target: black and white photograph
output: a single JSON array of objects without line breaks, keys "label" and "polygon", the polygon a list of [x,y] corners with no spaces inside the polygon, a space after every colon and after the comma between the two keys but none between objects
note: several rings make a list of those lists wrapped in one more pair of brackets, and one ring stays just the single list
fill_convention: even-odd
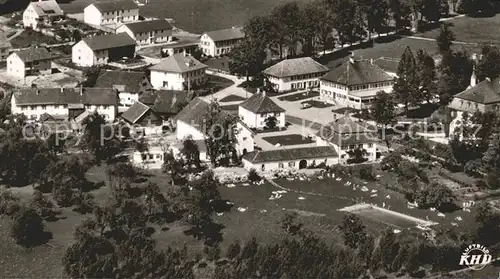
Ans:
[{"label": "black and white photograph", "polygon": [[413,278],[500,279],[500,0],[0,0],[0,278],[137,279],[409,279]]}]

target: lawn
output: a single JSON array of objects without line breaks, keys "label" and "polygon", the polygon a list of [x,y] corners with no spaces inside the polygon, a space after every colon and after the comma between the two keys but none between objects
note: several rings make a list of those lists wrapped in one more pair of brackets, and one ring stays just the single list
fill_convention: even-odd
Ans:
[{"label": "lawn", "polygon": [[[446,22],[453,24],[451,29],[454,33],[457,41],[465,42],[475,44],[493,44],[497,45],[500,44],[500,35],[497,27],[500,23],[500,13],[492,17],[471,17],[467,16],[451,20]],[[436,38],[439,33],[439,29],[434,29],[429,31],[418,34],[416,35],[430,38]]]},{"label": "lawn", "polygon": [[273,145],[279,144],[283,146],[285,146],[307,144],[313,143],[314,141],[310,139],[299,134],[290,134],[286,135],[275,136],[265,137],[261,138]]},{"label": "lawn", "polygon": [[229,95],[225,97],[218,101],[221,102],[231,102],[242,101],[246,100],[245,98],[237,95]]},{"label": "lawn", "polygon": [[303,100],[308,98],[317,97],[320,95],[318,91],[309,91],[305,92],[301,92],[277,98],[282,101],[288,101],[290,102]]},{"label": "lawn", "polygon": [[233,85],[235,83],[230,80],[219,76],[213,75],[206,75],[207,81],[206,83],[201,86],[197,88],[193,88],[198,96],[204,96],[217,92]]},{"label": "lawn", "polygon": [[234,105],[229,105],[221,106],[222,110],[228,111],[231,112],[237,112],[238,110],[238,106],[240,105],[236,104],[232,104]]},{"label": "lawn", "polygon": [[32,30],[26,29],[18,36],[14,38],[10,41],[14,49],[15,48],[22,48],[39,45],[44,44],[51,44],[58,43],[58,41],[53,37],[45,35],[39,32],[36,32]]}]

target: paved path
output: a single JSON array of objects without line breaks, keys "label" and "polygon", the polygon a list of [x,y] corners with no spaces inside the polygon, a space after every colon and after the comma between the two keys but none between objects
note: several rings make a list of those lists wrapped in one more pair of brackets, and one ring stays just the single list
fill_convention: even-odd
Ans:
[{"label": "paved path", "polygon": [[[210,75],[218,76],[231,80],[234,84],[213,94],[207,96],[201,97],[204,99],[208,101],[215,99],[220,100],[225,97],[231,95],[236,95],[245,98],[249,97],[253,94],[247,92],[244,88],[237,86],[239,85],[245,81],[245,79],[240,79],[237,77],[233,75],[224,74],[215,72],[213,71],[207,70],[207,74],[212,74]],[[227,104],[223,104],[225,105],[229,104],[228,102]]]},{"label": "paved path", "polygon": [[23,29],[19,29],[21,30],[17,30],[16,33],[7,38],[9,41],[20,35],[23,31]]}]

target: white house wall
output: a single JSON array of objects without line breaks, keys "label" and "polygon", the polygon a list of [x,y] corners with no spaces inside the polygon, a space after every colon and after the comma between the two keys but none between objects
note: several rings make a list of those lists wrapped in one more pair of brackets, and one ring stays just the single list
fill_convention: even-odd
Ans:
[{"label": "white house wall", "polygon": [[[178,140],[183,140],[188,137],[191,136],[193,140],[203,140],[205,139],[205,135],[194,127],[182,121],[178,120],[176,129],[177,137]],[[199,130],[202,127],[198,127]]]},{"label": "white house wall", "polygon": [[25,28],[28,27],[35,29],[37,28],[38,20],[39,16],[38,15],[31,4],[30,3],[23,13],[23,25]]},{"label": "white house wall", "polygon": [[101,13],[94,5],[89,5],[84,10],[84,21],[87,23],[99,26],[102,25],[117,23],[124,22],[122,23],[137,21],[139,18],[139,9],[125,10],[120,10],[108,12]]},{"label": "white house wall", "polygon": [[[314,162],[315,165],[320,165],[318,164],[324,163],[328,166],[334,165],[339,163],[338,158],[336,157],[319,157],[321,158],[308,159],[292,160],[288,160],[272,162],[268,162],[252,163],[244,158],[242,161],[243,165],[246,170],[254,169],[260,173],[272,171],[283,170],[299,170],[300,161],[304,160],[307,162],[307,166],[311,166]],[[264,169],[261,168],[264,164]]]},{"label": "white house wall", "polygon": [[11,54],[7,59],[7,74],[19,78],[24,78],[25,76],[25,65],[23,61],[15,54]]},{"label": "white house wall", "polygon": [[256,114],[240,106],[239,106],[238,110],[238,114],[240,118],[245,124],[251,128],[258,128],[256,129],[264,128],[266,125],[265,121],[268,117],[272,116],[276,117],[278,121],[276,123],[278,127],[285,127],[286,122],[285,119],[285,114],[284,112],[278,113],[274,113]]},{"label": "white house wall", "polygon": [[[343,106],[349,107],[357,109],[361,109],[365,108],[371,104],[370,102],[366,103],[362,103],[362,99],[374,99],[377,92],[381,91],[385,91],[387,93],[392,93],[393,87],[393,83],[389,81],[382,82],[375,85],[371,84],[367,85],[367,89],[352,90],[348,90],[346,86],[327,81],[321,80],[320,83],[320,95],[323,100],[327,101],[331,101]],[[363,97],[352,95],[357,93],[363,96]]]},{"label": "white house wall", "polygon": [[84,22],[86,23],[95,25],[100,26],[101,24],[102,19],[100,11],[93,5],[90,5],[85,8],[84,9]]},{"label": "white house wall", "polygon": [[204,82],[206,78],[205,69],[198,70],[184,73],[179,73],[156,71],[151,71],[151,85],[156,89],[179,90],[184,90],[184,82],[190,81],[191,84],[196,84]]},{"label": "white house wall", "polygon": [[281,92],[296,90],[306,90],[306,89],[319,87],[319,81],[320,75],[315,76],[315,74],[310,74],[314,76],[310,78],[298,79],[293,80],[292,77],[286,77],[280,78],[269,76],[267,76],[268,82],[272,84],[273,87],[276,91]]}]

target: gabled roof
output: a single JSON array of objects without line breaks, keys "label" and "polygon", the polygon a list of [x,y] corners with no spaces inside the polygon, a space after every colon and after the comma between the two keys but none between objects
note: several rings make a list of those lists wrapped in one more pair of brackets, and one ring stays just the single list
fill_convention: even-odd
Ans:
[{"label": "gabled roof", "polygon": [[349,116],[345,116],[327,124],[321,127],[319,132],[316,135],[333,143],[341,145],[344,144],[354,144],[371,143],[378,142],[377,130],[367,128],[361,123],[355,120]]},{"label": "gabled roof", "polygon": [[13,98],[15,99],[16,105],[64,105],[73,104],[96,105],[117,105],[117,94],[115,90],[111,88],[42,88],[26,88],[24,89],[17,89],[13,94]]},{"label": "gabled roof", "polygon": [[136,44],[135,40],[131,38],[128,34],[124,33],[117,34],[109,34],[97,36],[87,37],[82,40],[93,50],[102,50],[114,48],[127,46],[131,46]]},{"label": "gabled roof", "polygon": [[29,5],[33,7],[34,10],[38,16],[60,16],[64,14],[62,10],[58,4],[55,0],[42,0],[44,1],[31,2]]},{"label": "gabled roof", "polygon": [[149,68],[151,71],[170,72],[178,73],[182,73],[197,70],[204,69],[208,67],[190,55],[186,55],[179,53],[170,56],[161,60],[161,62]]},{"label": "gabled roof", "polygon": [[455,95],[454,97],[460,99],[482,104],[491,104],[500,102],[500,77],[495,79],[491,80],[486,79],[472,87],[465,90]]},{"label": "gabled roof", "polygon": [[126,10],[139,9],[138,5],[132,0],[119,0],[115,1],[106,1],[90,4],[95,6],[101,13],[105,12],[109,12],[121,10]]},{"label": "gabled roof", "polygon": [[141,33],[153,31],[157,31],[170,30],[170,32],[173,28],[171,24],[166,20],[162,19],[159,19],[155,20],[147,20],[129,23],[125,24],[125,25],[128,29],[134,33]]},{"label": "gabled roof", "polygon": [[14,53],[25,63],[30,62],[46,60],[50,60],[55,58],[55,56],[45,48],[41,47],[37,48],[30,48],[23,50],[21,50]]},{"label": "gabled roof", "polygon": [[331,146],[319,146],[315,147],[291,148],[262,151],[255,151],[245,154],[242,158],[252,163],[260,163],[282,161],[298,160],[305,159],[324,158],[337,157],[338,155],[334,148]]},{"label": "gabled roof", "polygon": [[251,96],[251,97],[240,104],[241,107],[254,113],[272,113],[285,112],[285,110],[279,106],[272,100],[263,93],[257,93]]},{"label": "gabled roof", "polygon": [[209,103],[198,97],[193,99],[190,103],[179,112],[175,118],[176,121],[181,121],[192,126],[197,126],[197,128],[201,128],[205,120],[206,115],[209,113],[210,105]]},{"label": "gabled roof", "polygon": [[156,98],[152,107],[153,111],[162,114],[175,114],[179,113],[182,109],[180,105],[184,103],[185,105],[189,103],[192,99],[194,95],[186,91],[164,90],[159,90],[157,93]]},{"label": "gabled roof", "polygon": [[287,59],[280,62],[268,68],[263,71],[264,74],[279,78],[300,75],[319,73],[326,73],[329,69],[329,68],[317,62],[313,59],[309,57],[303,57],[301,58]]},{"label": "gabled roof", "polygon": [[135,124],[138,120],[150,110],[150,108],[146,105],[138,101],[137,101],[126,111],[122,113],[121,117],[131,124]]},{"label": "gabled roof", "polygon": [[95,87],[108,88],[115,88],[120,92],[137,93],[141,93],[149,89],[150,85],[144,72],[133,72],[114,70],[105,71],[97,78],[96,82]]},{"label": "gabled roof", "polygon": [[350,86],[387,81],[391,81],[395,78],[392,77],[379,67],[369,61],[364,60],[360,61],[351,60],[346,62],[337,68],[333,69],[320,79],[340,84]]},{"label": "gabled roof", "polygon": [[242,27],[235,27],[227,29],[219,30],[218,30],[206,32],[205,34],[209,37],[215,42],[220,41],[230,40],[237,39],[241,39],[245,37]]},{"label": "gabled roof", "polygon": [[5,32],[1,31],[0,32],[0,48],[11,48],[12,46],[10,42],[7,38],[5,34]]},{"label": "gabled roof", "polygon": [[139,96],[139,101],[149,106],[153,106],[155,102],[158,95],[158,91],[149,91],[144,93]]}]

